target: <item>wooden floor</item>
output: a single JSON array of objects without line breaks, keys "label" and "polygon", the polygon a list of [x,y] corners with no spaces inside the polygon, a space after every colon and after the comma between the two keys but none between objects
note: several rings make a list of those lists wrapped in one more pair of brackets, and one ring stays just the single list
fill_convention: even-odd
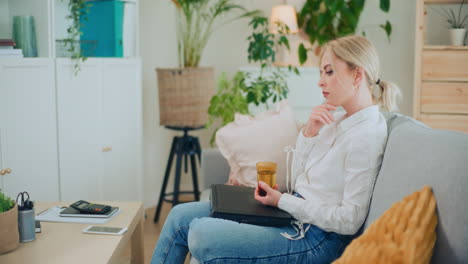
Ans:
[{"label": "wooden floor", "polygon": [[[145,262],[141,264],[150,264],[151,258],[162,228],[168,214],[172,207],[171,203],[164,202],[162,207],[159,221],[155,224],[153,220],[155,212],[155,208],[149,208],[145,210],[145,218],[143,235],[144,237],[144,244]],[[130,246],[128,245],[122,253],[122,255],[119,259],[118,264],[125,264],[130,263]],[[189,257],[186,258],[185,264],[189,264]]]}]

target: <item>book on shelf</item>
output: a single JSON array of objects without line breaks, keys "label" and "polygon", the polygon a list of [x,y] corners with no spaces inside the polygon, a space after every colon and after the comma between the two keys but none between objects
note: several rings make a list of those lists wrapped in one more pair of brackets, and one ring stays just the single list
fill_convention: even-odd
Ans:
[{"label": "book on shelf", "polygon": [[0,47],[12,47],[16,46],[16,44],[13,39],[0,39]]},{"label": "book on shelf", "polygon": [[23,54],[22,51],[22,49],[7,49],[5,50],[0,50],[0,55],[12,55]]},{"label": "book on shelf", "polygon": [[15,55],[1,55],[0,53],[0,57],[3,58],[23,58],[25,57],[21,54]]},{"label": "book on shelf", "polygon": [[17,57],[22,58],[23,56],[23,54],[22,49],[0,49],[0,57]]}]

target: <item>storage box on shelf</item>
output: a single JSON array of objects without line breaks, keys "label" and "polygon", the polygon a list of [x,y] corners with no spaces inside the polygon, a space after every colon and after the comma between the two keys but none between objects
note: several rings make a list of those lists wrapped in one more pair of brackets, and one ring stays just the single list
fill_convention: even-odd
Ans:
[{"label": "storage box on shelf", "polygon": [[459,4],[463,1],[445,0],[418,0],[416,7],[416,30],[415,53],[415,73],[414,96],[414,106],[413,113],[415,118],[434,128],[460,131],[468,133],[468,46],[431,45],[426,43],[426,34],[429,29],[425,20],[427,19],[426,5],[433,4],[437,5],[454,4]]},{"label": "storage box on shelf", "polygon": [[108,57],[123,57],[123,25],[125,5],[123,1],[101,1],[95,2],[89,7],[89,14],[85,17],[81,17],[81,23],[83,24],[81,40],[94,41],[96,44],[93,50],[87,45],[82,44],[81,48],[85,56]]}]

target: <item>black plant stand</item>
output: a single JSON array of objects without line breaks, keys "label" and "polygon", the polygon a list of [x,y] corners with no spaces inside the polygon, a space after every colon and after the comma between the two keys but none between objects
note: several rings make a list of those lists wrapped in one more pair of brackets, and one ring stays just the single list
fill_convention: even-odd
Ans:
[{"label": "black plant stand", "polygon": [[[166,128],[174,130],[183,131],[185,135],[181,136],[175,136],[173,139],[168,161],[164,177],[163,185],[161,189],[154,219],[155,224],[158,221],[160,214],[162,203],[164,201],[172,202],[173,207],[179,203],[179,194],[193,193],[196,201],[199,201],[199,192],[197,176],[196,159],[196,155],[201,163],[201,147],[198,138],[188,135],[188,131],[201,129],[205,127],[182,127],[166,126]],[[182,162],[182,157],[184,157],[185,165],[185,173],[188,173],[188,157],[190,157],[194,191],[180,191],[180,181]],[[170,193],[166,193],[166,189],[174,157],[176,155],[176,167],[174,185],[174,191]],[[172,196],[172,200],[167,199],[166,196]]]}]

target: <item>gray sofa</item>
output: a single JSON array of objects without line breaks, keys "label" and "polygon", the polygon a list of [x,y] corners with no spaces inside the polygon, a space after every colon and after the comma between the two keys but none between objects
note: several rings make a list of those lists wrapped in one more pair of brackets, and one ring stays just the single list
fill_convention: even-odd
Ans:
[{"label": "gray sofa", "polygon": [[[387,145],[384,155],[382,166],[377,178],[368,218],[364,226],[366,228],[395,202],[427,185],[432,187],[436,198],[438,216],[437,239],[431,263],[468,263],[468,190],[464,189],[468,187],[468,134],[449,131],[431,129],[412,118],[392,113],[386,115],[389,133]],[[204,189],[202,196],[203,201],[209,199],[209,185],[226,182],[229,174],[229,167],[226,161],[216,149],[206,149],[202,155],[202,185]]]}]

